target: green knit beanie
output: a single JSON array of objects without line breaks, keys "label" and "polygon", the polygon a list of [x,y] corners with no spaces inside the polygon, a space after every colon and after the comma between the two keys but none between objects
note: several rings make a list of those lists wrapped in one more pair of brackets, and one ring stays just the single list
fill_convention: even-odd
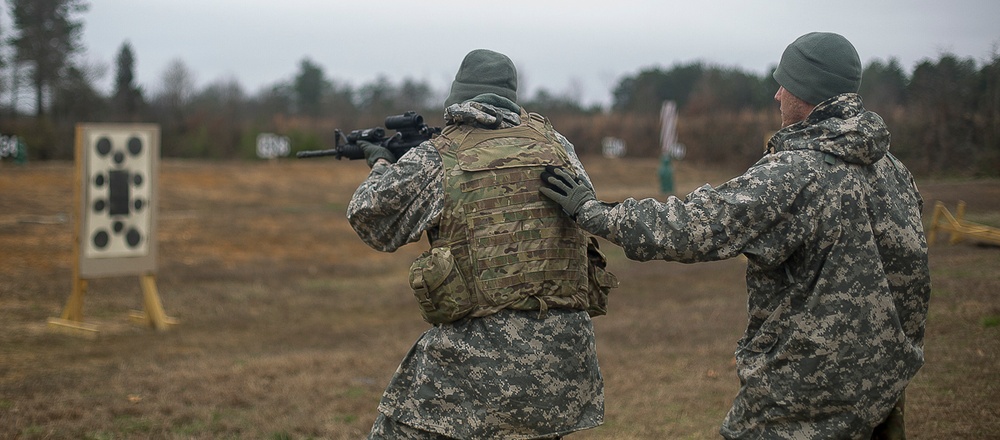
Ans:
[{"label": "green knit beanie", "polygon": [[861,62],[855,47],[844,37],[835,33],[813,32],[801,36],[787,46],[775,71],[772,76],[782,87],[807,103],[815,105],[832,97],[844,93],[855,93],[859,90],[862,74]]},{"label": "green knit beanie", "polygon": [[445,106],[463,102],[482,94],[492,93],[516,103],[517,75],[513,62],[505,55],[485,49],[478,49],[472,51],[464,58],[452,84],[450,94],[445,102]]}]

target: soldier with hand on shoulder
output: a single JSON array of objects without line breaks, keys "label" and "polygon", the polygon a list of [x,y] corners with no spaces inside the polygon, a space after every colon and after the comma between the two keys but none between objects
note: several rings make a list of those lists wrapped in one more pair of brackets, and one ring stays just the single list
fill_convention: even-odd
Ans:
[{"label": "soldier with hand on shoulder", "polygon": [[719,432],[728,439],[793,438],[869,439],[902,438],[902,403],[904,390],[924,362],[923,342],[930,288],[926,241],[921,221],[922,201],[909,171],[888,152],[890,136],[882,117],[864,108],[858,93],[863,69],[854,46],[842,35],[816,32],[803,35],[787,47],[773,76],[781,86],[774,97],[779,103],[783,126],[768,142],[766,154],[745,173],[715,188],[705,184],[682,199],[670,196],[666,201],[629,199],[611,204],[598,201],[591,186],[561,167],[551,167],[543,176],[542,194],[558,202],[585,230],[621,246],[629,258],[642,261],[657,259],[692,263],[746,256],[749,322],[735,352],[741,388]]}]

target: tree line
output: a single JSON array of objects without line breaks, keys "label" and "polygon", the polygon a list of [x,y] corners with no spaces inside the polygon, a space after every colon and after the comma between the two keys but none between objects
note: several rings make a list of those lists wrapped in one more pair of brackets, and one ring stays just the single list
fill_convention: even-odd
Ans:
[{"label": "tree line", "polygon": [[[220,78],[202,87],[195,86],[194,73],[180,58],[165,67],[153,92],[136,82],[135,69],[139,52],[124,40],[114,60],[113,91],[105,94],[95,86],[107,73],[100,63],[81,59],[82,16],[88,8],[86,0],[6,0],[13,28],[0,30],[0,133],[18,135],[30,146],[29,159],[72,159],[74,127],[79,122],[150,122],[160,124],[162,156],[225,159],[254,157],[256,136],[264,131],[290,137],[293,150],[329,148],[335,128],[347,130],[381,125],[386,116],[416,109],[430,125],[439,125],[445,92],[412,78],[393,83],[382,75],[358,87],[329,77],[322,66],[308,58],[303,58],[290,76],[249,94],[236,78]],[[746,166],[760,158],[766,138],[781,125],[773,96],[778,86],[770,75],[700,62],[648,68],[620,78],[612,92],[610,108],[584,107],[572,93],[554,94],[543,88],[520,101],[525,108],[547,115],[582,155],[599,154],[602,138],[610,136],[623,139],[631,156],[659,157],[659,112],[663,101],[674,100],[679,110],[678,137],[687,147],[689,160],[707,164]],[[892,152],[916,171],[924,174],[1000,175],[1000,55],[977,61],[946,53],[921,61],[908,73],[895,59],[870,61],[865,67],[860,93],[867,108],[878,112],[887,122],[893,137]]]},{"label": "tree line", "polygon": [[[919,61],[911,72],[906,72],[896,59],[870,61],[865,66],[859,92],[867,109],[877,112],[887,121],[892,137],[891,152],[921,173],[1000,176],[1000,54],[994,52],[988,60],[978,61],[946,53]],[[654,114],[663,100],[674,100],[680,109],[678,127],[679,138],[697,158],[707,161],[724,160],[744,165],[759,159],[765,139],[779,127],[777,109],[772,97],[779,86],[769,74],[758,75],[737,69],[693,63],[674,66],[667,70],[652,68],[622,79],[614,91],[613,111],[637,116]],[[638,143],[654,145],[648,135]]]}]

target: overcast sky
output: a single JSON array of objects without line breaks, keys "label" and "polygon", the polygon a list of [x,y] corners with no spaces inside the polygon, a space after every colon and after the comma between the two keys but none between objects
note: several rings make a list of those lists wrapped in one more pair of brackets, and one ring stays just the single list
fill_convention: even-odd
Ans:
[{"label": "overcast sky", "polygon": [[160,90],[165,67],[178,58],[194,73],[198,88],[225,78],[236,78],[250,95],[262,87],[293,78],[305,57],[322,67],[328,80],[359,86],[383,75],[395,84],[405,78],[425,81],[440,92],[447,89],[464,55],[472,49],[487,48],[507,54],[517,66],[521,80],[521,96],[532,96],[539,87],[556,94],[577,93],[584,104],[610,102],[611,91],[621,78],[651,67],[669,68],[675,64],[697,61],[763,73],[776,63],[787,43],[810,31],[838,32],[853,42],[865,64],[874,59],[897,58],[908,74],[920,60],[933,59],[945,52],[982,61],[990,58],[1000,44],[1000,0],[841,0],[837,2],[721,0],[671,1],[660,0],[574,1],[516,0],[484,1],[262,0],[90,0],[90,9],[83,14],[85,57],[92,63],[104,64],[108,69],[104,87],[110,89],[116,55],[125,41],[131,42],[137,61],[137,81],[151,95]]}]

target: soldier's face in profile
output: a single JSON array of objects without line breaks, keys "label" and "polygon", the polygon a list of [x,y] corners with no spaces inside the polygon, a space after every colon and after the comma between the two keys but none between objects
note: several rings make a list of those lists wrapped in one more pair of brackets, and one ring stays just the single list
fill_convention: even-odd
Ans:
[{"label": "soldier's face in profile", "polygon": [[782,120],[782,128],[805,119],[814,107],[795,96],[782,87],[780,87],[773,98],[780,103],[779,107]]}]

